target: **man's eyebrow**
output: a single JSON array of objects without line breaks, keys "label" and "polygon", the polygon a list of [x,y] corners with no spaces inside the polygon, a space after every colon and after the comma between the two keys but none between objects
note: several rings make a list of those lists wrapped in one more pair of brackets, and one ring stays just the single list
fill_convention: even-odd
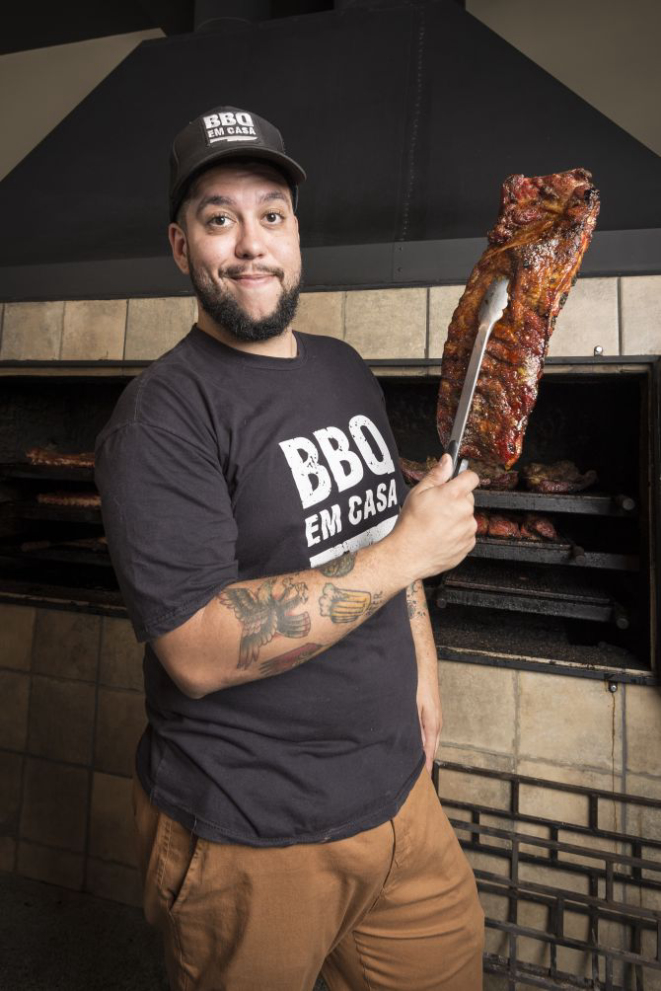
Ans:
[{"label": "man's eyebrow", "polygon": [[[204,197],[200,202],[196,210],[197,215],[201,214],[208,206],[227,206],[232,207],[236,205],[235,200],[231,197],[220,194],[211,194]],[[261,203],[278,200],[288,203],[288,199],[284,192],[277,190],[273,190],[261,195],[259,202]]]},{"label": "man's eyebrow", "polygon": [[289,202],[288,198],[282,191],[278,190],[274,190],[267,193],[260,197],[260,202],[265,202],[273,200],[281,200],[287,203]]},{"label": "man's eyebrow", "polygon": [[207,206],[235,206],[235,201],[230,197],[218,194],[213,195],[208,195],[203,198],[198,205],[195,213],[199,215]]}]

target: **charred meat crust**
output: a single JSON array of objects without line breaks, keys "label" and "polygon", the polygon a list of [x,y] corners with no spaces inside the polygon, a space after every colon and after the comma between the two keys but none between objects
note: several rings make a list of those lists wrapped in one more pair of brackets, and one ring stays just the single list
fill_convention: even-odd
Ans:
[{"label": "charred meat crust", "polygon": [[447,446],[477,329],[480,304],[493,279],[504,275],[510,281],[508,308],[494,327],[485,355],[461,449],[461,456],[508,470],[519,458],[528,419],[536,401],[539,381],[556,317],[567,297],[593,233],[599,209],[599,194],[591,184],[591,174],[581,167],[562,173],[539,177],[511,176],[503,184],[499,217],[488,237],[489,245],[472,272],[463,295],[452,318],[443,355],[437,412],[438,433],[443,447]]}]

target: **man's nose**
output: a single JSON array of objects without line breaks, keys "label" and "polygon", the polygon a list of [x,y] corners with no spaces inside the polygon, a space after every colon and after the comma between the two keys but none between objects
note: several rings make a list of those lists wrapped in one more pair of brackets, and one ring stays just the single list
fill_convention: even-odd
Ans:
[{"label": "man's nose", "polygon": [[240,224],[235,249],[236,255],[243,258],[250,257],[257,257],[264,254],[265,250],[261,227],[256,221],[247,220]]}]

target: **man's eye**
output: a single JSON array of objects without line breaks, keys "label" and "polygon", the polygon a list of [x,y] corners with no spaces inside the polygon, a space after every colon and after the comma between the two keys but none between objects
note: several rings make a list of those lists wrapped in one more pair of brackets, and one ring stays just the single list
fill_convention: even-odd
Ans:
[{"label": "man's eye", "polygon": [[223,227],[228,226],[230,218],[225,215],[214,215],[208,218],[207,223],[214,226]]},{"label": "man's eye", "polygon": [[284,219],[282,214],[276,211],[266,213],[266,219],[270,224],[274,224]]}]

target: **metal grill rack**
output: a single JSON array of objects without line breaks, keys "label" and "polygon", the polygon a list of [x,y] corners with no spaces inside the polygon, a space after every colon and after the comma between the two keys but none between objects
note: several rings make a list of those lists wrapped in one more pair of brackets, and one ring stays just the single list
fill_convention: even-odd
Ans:
[{"label": "metal grill rack", "polygon": [[[504,933],[508,952],[485,952],[486,987],[506,991],[533,988],[593,991],[655,991],[661,987],[661,839],[603,827],[604,808],[617,806],[622,824],[643,813],[657,836],[661,837],[661,800],[461,765],[457,763],[435,760],[433,772],[434,784],[469,860],[477,854],[474,869],[479,892],[488,906],[498,903],[506,907],[502,917],[486,916],[487,931]],[[500,808],[443,797],[442,769],[506,782],[510,796],[506,807]],[[521,812],[521,790],[525,786],[584,797],[587,810],[586,823],[567,822]],[[502,860],[502,871],[489,871],[479,867],[480,854]],[[530,957],[543,957],[541,963]]]}]

